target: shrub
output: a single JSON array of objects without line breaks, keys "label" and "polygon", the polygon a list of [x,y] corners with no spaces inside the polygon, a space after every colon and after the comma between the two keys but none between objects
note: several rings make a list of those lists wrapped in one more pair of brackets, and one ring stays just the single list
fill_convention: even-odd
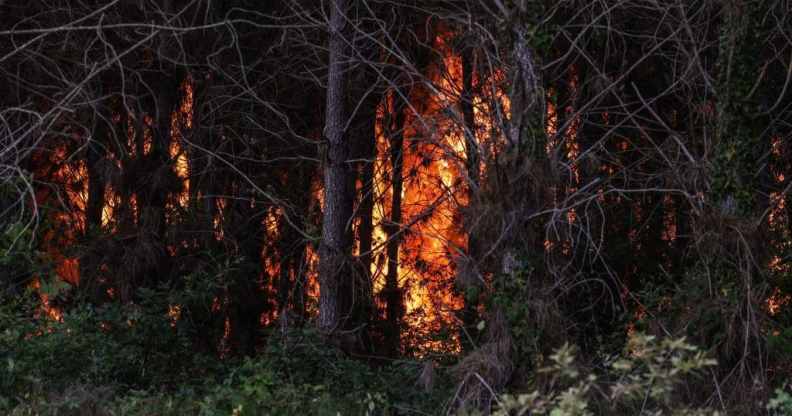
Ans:
[{"label": "shrub", "polygon": [[533,414],[559,416],[579,416],[595,414],[594,408],[608,414],[640,414],[653,415],[668,414],[691,415],[715,415],[719,413],[708,409],[691,408],[674,400],[675,388],[692,376],[715,363],[696,347],[686,342],[684,338],[659,340],[651,336],[637,334],[632,336],[622,356],[612,361],[602,375],[592,373],[587,375],[575,364],[575,348],[566,344],[549,357],[551,364],[539,371],[550,376],[549,388],[545,391],[535,390],[528,393],[505,395],[500,398],[499,405],[494,414],[500,416]]}]

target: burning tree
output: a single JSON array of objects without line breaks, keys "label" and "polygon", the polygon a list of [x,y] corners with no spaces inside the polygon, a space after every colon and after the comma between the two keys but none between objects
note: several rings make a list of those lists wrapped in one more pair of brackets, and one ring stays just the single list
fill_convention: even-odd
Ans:
[{"label": "burning tree", "polygon": [[[678,393],[692,403],[739,409],[746,388],[759,403],[788,372],[789,303],[790,189],[789,152],[792,88],[789,4],[784,0],[708,2],[466,0],[398,1],[377,0],[174,2],[22,1],[0,1],[0,232],[5,298],[21,299],[28,290],[37,300],[35,319],[62,321],[74,310],[123,306],[133,328],[142,306],[161,299],[153,315],[167,319],[168,332],[190,327],[184,345],[223,359],[260,355],[274,344],[300,348],[292,333],[318,327],[325,352],[336,348],[373,365],[404,357],[452,362],[456,386],[447,411],[491,408],[500,390],[542,387],[536,360],[567,342],[579,345],[581,358],[594,367],[640,330],[667,337],[687,336],[719,359],[709,386]],[[108,333],[119,329],[103,320],[95,326]],[[431,380],[435,366],[427,363],[421,372]]]}]

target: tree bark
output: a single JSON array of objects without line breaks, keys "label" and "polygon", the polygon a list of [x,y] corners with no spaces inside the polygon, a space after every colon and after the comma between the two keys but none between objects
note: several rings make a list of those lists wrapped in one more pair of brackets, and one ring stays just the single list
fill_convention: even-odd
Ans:
[{"label": "tree bark", "polygon": [[[402,206],[403,174],[403,155],[404,133],[406,114],[406,105],[395,105],[395,122],[390,137],[391,182],[392,186],[391,205],[391,216],[386,226],[387,240],[387,263],[388,267],[384,292],[386,304],[386,316],[387,324],[385,332],[385,341],[389,352],[392,356],[396,356],[400,350],[401,323],[404,315],[403,294],[398,282],[399,272],[399,248],[401,240]],[[402,103],[402,99],[394,95],[394,102]]]},{"label": "tree bark", "polygon": [[477,265],[480,260],[479,245],[476,235],[476,231],[473,225],[476,221],[474,206],[480,183],[480,158],[476,133],[475,118],[473,102],[473,91],[474,61],[473,50],[466,46],[462,53],[462,78],[463,83],[460,101],[464,125],[466,167],[468,179],[468,195],[467,258],[468,265],[463,272],[473,274],[464,280],[467,286],[462,288],[464,304],[462,314],[463,332],[461,336],[463,347],[469,349],[473,347],[471,340],[476,341],[478,314],[477,310],[480,302],[480,283],[478,278]]},{"label": "tree bark", "polygon": [[91,244],[91,240],[95,242],[96,231],[102,227],[102,213],[105,202],[105,194],[106,180],[101,168],[101,162],[106,158],[106,146],[110,129],[108,125],[112,120],[105,104],[100,102],[99,108],[95,113],[91,135],[86,150],[86,164],[88,179],[88,188],[85,215],[85,232],[83,236],[86,240],[87,252],[80,258],[79,285],[95,302],[99,302],[104,296],[97,283],[100,253],[96,251],[96,244]]},{"label": "tree bark", "polygon": [[165,245],[165,235],[167,227],[166,208],[168,197],[172,193],[175,176],[170,159],[169,151],[172,140],[171,129],[172,118],[179,101],[179,87],[181,79],[175,71],[168,74],[157,74],[158,80],[151,83],[157,90],[153,101],[155,111],[150,112],[155,115],[152,133],[151,149],[148,155],[137,154],[143,161],[140,173],[143,180],[138,182],[139,223],[142,248],[156,254],[143,270],[142,282],[146,285],[156,286],[167,274],[169,260]]},{"label": "tree bark", "polygon": [[376,134],[373,127],[376,112],[372,116],[372,129],[366,129],[367,133],[367,137],[361,137],[365,142],[365,146],[362,150],[361,155],[365,160],[362,164],[360,173],[361,187],[361,196],[359,208],[359,212],[360,224],[358,232],[359,244],[359,259],[360,267],[370,280],[371,274],[373,234],[374,228],[373,222],[374,192],[373,184],[374,178],[374,161],[376,157]]},{"label": "tree bark", "polygon": [[352,243],[350,224],[353,204],[353,189],[350,189],[350,178],[352,174],[348,160],[349,150],[345,129],[346,114],[344,107],[344,97],[346,78],[343,65],[345,45],[344,34],[347,0],[332,0],[330,7],[329,67],[327,83],[325,133],[327,149],[324,162],[324,206],[319,271],[320,278],[319,329],[328,333],[340,328],[346,327],[351,304],[350,294],[347,289],[351,280],[349,263]]}]

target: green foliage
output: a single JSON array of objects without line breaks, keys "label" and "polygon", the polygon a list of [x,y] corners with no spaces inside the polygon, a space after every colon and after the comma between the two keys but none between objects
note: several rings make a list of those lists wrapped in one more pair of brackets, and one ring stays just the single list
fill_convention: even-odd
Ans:
[{"label": "green foliage", "polygon": [[26,249],[26,243],[28,243],[31,236],[31,229],[20,223],[14,223],[7,226],[0,235],[0,266],[5,268],[22,269],[31,269],[34,263],[32,255],[32,251]]},{"label": "green foliage", "polygon": [[532,302],[534,293],[540,288],[530,283],[535,271],[530,265],[530,261],[526,260],[521,262],[523,267],[517,267],[511,274],[499,276],[495,281],[494,293],[490,298],[490,308],[497,306],[502,310],[509,324],[514,338],[520,341],[515,347],[518,360],[530,360],[539,350],[538,342],[541,336],[542,328],[537,325],[536,312],[536,304]]},{"label": "green foliage", "polygon": [[539,371],[551,375],[550,387],[546,391],[536,390],[527,393],[503,395],[500,399],[498,408],[494,414],[498,416],[521,415],[582,416],[595,414],[594,410],[600,408],[608,414],[634,414],[649,415],[672,414],[697,415],[718,415],[715,411],[691,408],[674,400],[675,387],[686,381],[686,377],[696,374],[715,363],[696,347],[687,343],[684,338],[658,340],[651,336],[637,334],[631,338],[622,356],[612,361],[603,374],[584,374],[576,364],[576,349],[567,343],[549,357],[550,365]]},{"label": "green foliage", "polygon": [[[355,414],[386,415],[399,413],[399,408],[431,413],[447,397],[452,386],[448,377],[438,371],[431,392],[419,386],[418,380],[424,364],[414,361],[403,361],[377,366],[348,357],[329,345],[314,329],[298,329],[270,334],[266,347],[253,358],[242,360],[233,358],[221,359],[214,348],[222,335],[222,315],[212,310],[213,299],[227,289],[227,283],[237,269],[237,263],[229,261],[180,279],[179,284],[139,289],[133,303],[109,302],[99,305],[89,303],[71,293],[68,285],[44,279],[37,292],[27,284],[19,295],[4,297],[0,305],[0,414],[21,415],[183,415],[288,415],[300,412],[319,415]],[[42,258],[31,251],[5,250],[0,261],[33,271],[41,268]],[[63,302],[62,320],[54,320],[42,312],[39,295],[46,292],[51,300],[69,297],[69,302]],[[2,241],[6,250],[17,233],[4,233]],[[179,312],[177,318],[171,313],[176,306]]]},{"label": "green foliage", "polygon": [[[305,346],[318,353],[311,358],[296,349],[294,355],[274,356],[275,349],[256,358],[220,363],[213,373],[220,377],[189,375],[178,373],[168,380],[168,375],[178,363],[148,369],[152,382],[141,388],[132,388],[97,372],[81,377],[68,374],[62,369],[36,378],[36,384],[14,384],[19,394],[15,397],[4,397],[0,402],[0,410],[15,415],[53,414],[62,415],[116,414],[121,415],[180,415],[189,414],[207,416],[224,415],[290,415],[300,413],[316,415],[393,415],[408,412],[434,412],[438,403],[450,393],[444,389],[426,393],[416,386],[417,367],[408,362],[374,369],[356,360],[320,353],[327,347],[318,343],[308,347],[307,334]],[[55,372],[64,379],[55,381]],[[60,389],[49,383],[60,382]],[[138,367],[131,363],[130,373]],[[92,376],[102,377],[89,382]],[[113,359],[106,352],[104,358]],[[27,371],[33,367],[28,363]]]},{"label": "green foliage", "polygon": [[[719,143],[712,166],[711,179],[712,200],[717,202],[724,213],[733,216],[750,217],[757,206],[756,189],[761,189],[760,172],[762,168],[759,162],[769,142],[767,131],[770,120],[757,101],[756,87],[761,86],[769,91],[775,88],[766,78],[765,71],[760,68],[762,61],[756,57],[756,45],[761,44],[766,33],[772,28],[764,17],[770,8],[769,3],[759,2],[744,9],[737,3],[729,4],[724,7],[724,22],[720,28],[717,92]],[[756,73],[762,75],[756,79]]]},{"label": "green foliage", "polygon": [[746,299],[741,275],[722,259],[717,258],[707,263],[701,261],[689,268],[679,283],[663,281],[659,278],[651,283],[647,283],[638,296],[645,312],[636,323],[637,329],[658,334],[660,326],[673,334],[683,335],[691,342],[697,345],[706,346],[721,364],[731,364],[735,359],[736,353],[739,349],[735,344],[739,338],[735,335],[734,317],[739,315],[740,309],[746,301],[754,301],[754,299]]},{"label": "green foliage", "polygon": [[32,234],[31,228],[20,223],[14,223],[4,226],[0,222],[0,271],[0,296],[0,303],[14,297],[13,295],[21,289],[42,263],[39,254],[31,248]]},{"label": "green foliage", "polygon": [[[7,297],[0,304],[0,413],[12,415],[183,415],[288,415],[298,413],[322,415],[362,415],[437,414],[455,387],[440,368],[432,391],[420,387],[421,362],[401,361],[377,367],[346,356],[330,346],[313,329],[299,329],[269,334],[267,346],[252,359],[222,361],[211,351],[197,348],[196,339],[219,319],[210,307],[215,296],[227,288],[223,284],[236,268],[233,260],[217,265],[216,270],[202,271],[181,279],[177,288],[167,285],[139,290],[136,304],[112,302],[99,306],[75,301],[64,311],[62,323],[40,316],[38,296],[28,288],[19,296]],[[576,348],[566,344],[550,356],[544,369],[533,371],[547,339],[562,339],[561,331],[552,336],[552,317],[541,288],[541,277],[526,260],[509,275],[496,280],[489,308],[500,307],[509,322],[518,364],[534,375],[532,389],[499,397],[495,415],[527,414],[570,415],[613,414],[716,414],[706,409],[697,409],[679,400],[678,389],[683,383],[693,384],[701,370],[715,363],[684,339],[660,339],[639,334],[632,338],[619,358],[607,361],[605,368],[595,371],[578,364]],[[682,319],[694,319],[688,328],[696,328],[696,339],[716,340],[723,327],[723,319],[703,302],[709,295],[705,279],[687,278],[685,290],[650,285],[645,294],[645,307]],[[738,279],[725,271],[716,285],[721,301],[736,304],[739,300]],[[3,262],[32,270],[41,269],[40,259],[30,251],[7,252]],[[780,388],[766,407],[774,415],[789,414],[792,403],[788,392]],[[775,356],[785,354],[791,334],[783,330],[768,336],[768,346]],[[44,281],[40,289],[54,299],[67,292],[65,285]],[[175,305],[180,306],[181,318],[174,320],[167,312]],[[699,305],[702,311],[691,311],[688,305]]]},{"label": "green foliage", "polygon": [[222,382],[209,387],[205,397],[198,405],[201,414],[212,415],[218,414],[253,415],[260,414],[262,409],[267,409],[268,414],[277,415],[285,415],[310,408],[322,414],[332,415],[341,407],[337,403],[333,403],[325,385],[319,384],[315,385],[307,384],[295,384],[280,379],[267,362],[246,360],[242,365],[232,371]]},{"label": "green foliage", "polygon": [[[0,380],[0,403],[7,407],[30,402],[34,397],[55,392],[65,393],[71,386],[80,385],[108,386],[123,390],[173,386],[217,370],[220,363],[214,358],[195,350],[189,320],[178,321],[178,326],[167,313],[169,306],[179,301],[188,304],[192,296],[199,296],[188,290],[173,292],[165,290],[140,290],[140,304],[112,302],[97,306],[86,303],[76,303],[65,309],[60,321],[53,320],[41,310],[38,294],[27,288],[21,296],[15,296],[0,304]],[[45,282],[40,289],[55,300],[64,290],[64,284],[49,284]]]},{"label": "green foliage", "polygon": [[766,407],[770,415],[785,416],[792,415],[792,395],[789,390],[791,385],[786,384],[783,388],[776,389],[774,393],[774,397],[770,399]]},{"label": "green foliage", "polygon": [[[401,409],[429,412],[447,395],[451,387],[447,378],[436,382],[433,393],[418,387],[421,364],[413,361],[398,362],[378,368],[348,357],[327,346],[315,330],[292,330],[285,339],[273,333],[269,346],[255,358],[225,361],[195,352],[187,323],[175,323],[166,313],[166,305],[178,299],[167,290],[146,290],[141,292],[139,305],[106,304],[100,307],[79,304],[63,314],[63,322],[33,318],[36,306],[31,293],[30,301],[7,304],[0,310],[0,322],[5,329],[0,335],[0,413],[15,415],[89,415],[93,414],[146,415],[288,415],[299,413],[322,415],[395,415]],[[194,287],[179,293],[191,295],[179,298],[186,306],[190,297],[201,297],[201,293]]]},{"label": "green foliage", "polygon": [[785,327],[785,328],[769,334],[767,339],[768,345],[768,350],[772,356],[783,357],[792,357],[792,327]]}]

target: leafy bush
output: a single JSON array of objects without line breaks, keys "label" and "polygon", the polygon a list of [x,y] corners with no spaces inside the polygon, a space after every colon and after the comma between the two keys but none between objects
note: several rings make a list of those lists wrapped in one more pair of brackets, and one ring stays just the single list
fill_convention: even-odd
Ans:
[{"label": "leafy bush", "polygon": [[770,415],[785,416],[792,415],[792,395],[789,390],[792,386],[785,383],[784,387],[776,389],[774,397],[770,399],[767,405],[767,410]]},{"label": "leafy bush", "polygon": [[0,323],[4,329],[0,334],[0,389],[4,404],[8,406],[29,401],[32,395],[55,392],[64,392],[74,385],[91,385],[106,386],[122,390],[169,386],[182,383],[199,375],[205,375],[219,365],[216,359],[194,352],[190,338],[176,328],[166,313],[167,295],[147,292],[141,305],[113,303],[97,306],[84,303],[73,305],[63,312],[61,321],[56,321],[37,311],[37,296],[28,289],[27,295],[0,305]]},{"label": "leafy bush", "polygon": [[691,408],[674,400],[675,387],[715,363],[696,347],[687,343],[684,338],[658,340],[651,336],[637,334],[631,337],[623,355],[610,363],[603,375],[592,374],[585,375],[575,363],[575,348],[566,344],[549,357],[551,364],[539,371],[550,375],[551,379],[547,391],[534,390],[528,393],[501,396],[498,407],[494,414],[498,416],[523,415],[581,416],[595,414],[594,409],[599,408],[603,414],[635,414],[658,415],[663,414],[696,415],[718,415],[713,410]]},{"label": "leafy bush", "polygon": [[378,367],[345,356],[337,350],[327,346],[315,330],[291,330],[288,335],[272,334],[268,346],[254,358],[225,360],[195,353],[186,323],[175,323],[166,313],[166,305],[175,300],[169,291],[148,291],[142,292],[140,305],[112,303],[100,306],[77,304],[64,313],[62,321],[34,317],[34,295],[28,303],[6,304],[0,311],[0,320],[5,328],[0,339],[0,352],[3,365],[0,369],[0,413],[15,415],[149,415],[289,415],[301,412],[319,415],[400,414],[402,408],[430,413],[447,396],[450,383],[445,379],[437,381],[431,393],[417,386],[422,363],[406,361]]}]

